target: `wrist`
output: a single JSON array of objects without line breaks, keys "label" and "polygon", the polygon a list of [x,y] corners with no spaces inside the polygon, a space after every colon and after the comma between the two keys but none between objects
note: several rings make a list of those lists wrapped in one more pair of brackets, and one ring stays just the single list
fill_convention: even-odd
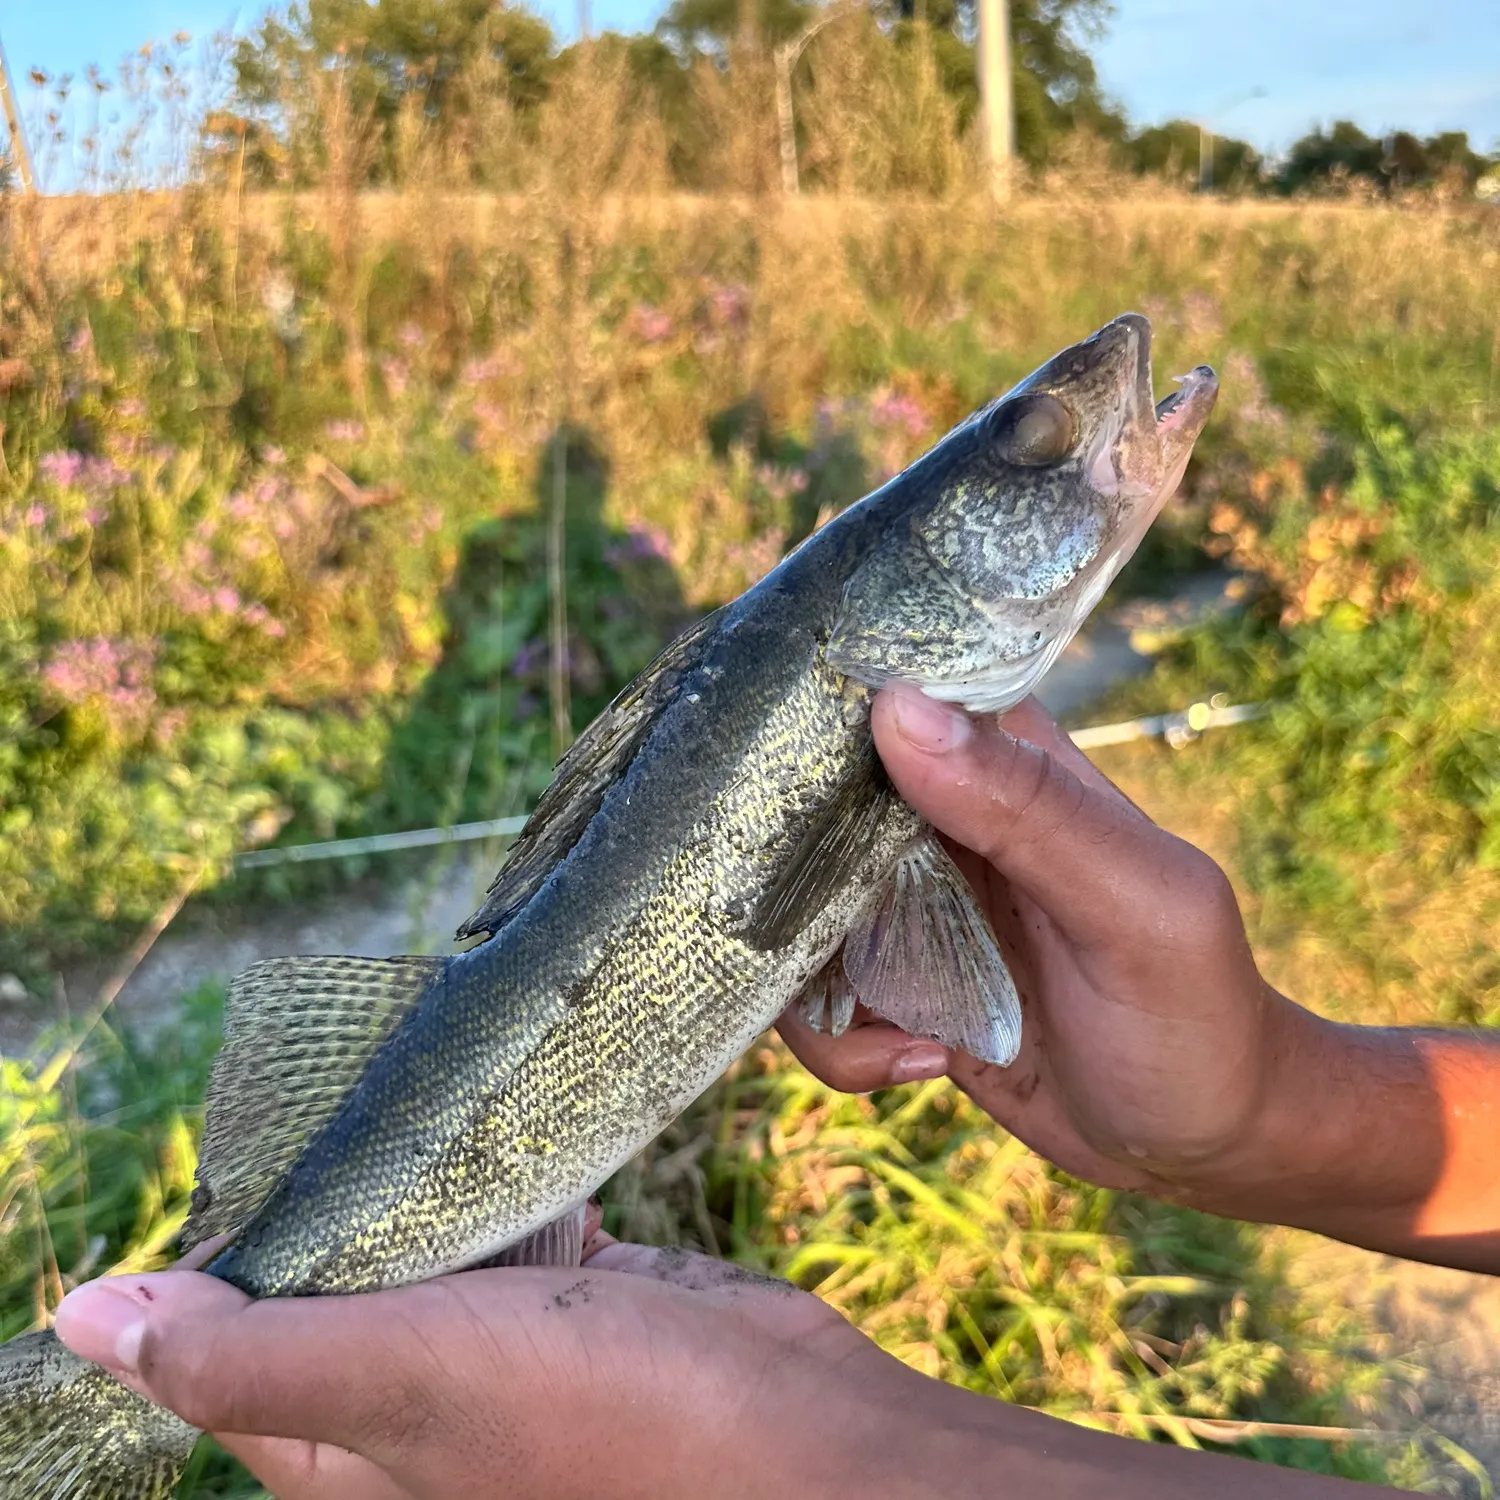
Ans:
[{"label": "wrist", "polygon": [[1254,1107],[1239,1138],[1213,1164],[1204,1164],[1176,1181],[1179,1202],[1229,1217],[1292,1225],[1373,1244],[1396,1225],[1414,1222],[1441,1166],[1442,1136],[1419,1105],[1427,1095],[1426,1072],[1410,1032],[1336,1024],[1301,1007],[1270,990],[1260,1055],[1253,1063],[1259,1078]]}]

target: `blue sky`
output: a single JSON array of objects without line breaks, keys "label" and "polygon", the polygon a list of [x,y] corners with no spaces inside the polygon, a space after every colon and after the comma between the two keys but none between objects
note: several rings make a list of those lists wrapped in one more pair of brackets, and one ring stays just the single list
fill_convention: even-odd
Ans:
[{"label": "blue sky", "polygon": [[[1286,145],[1314,122],[1349,116],[1372,132],[1398,125],[1419,130],[1466,129],[1482,148],[1500,143],[1500,0],[1241,0],[1117,0],[1115,18],[1096,50],[1105,86],[1137,122],[1208,114],[1216,128],[1270,150]],[[50,72],[79,71],[92,60],[109,66],[145,41],[183,29],[199,36],[260,13],[255,3],[234,11],[221,0],[0,0],[0,37],[18,74],[37,63]],[[649,27],[663,7],[657,0],[590,0],[594,26],[627,29]],[[566,32],[576,12],[576,0],[539,0],[538,8]],[[1232,102],[1256,88],[1267,90],[1264,98]]]}]

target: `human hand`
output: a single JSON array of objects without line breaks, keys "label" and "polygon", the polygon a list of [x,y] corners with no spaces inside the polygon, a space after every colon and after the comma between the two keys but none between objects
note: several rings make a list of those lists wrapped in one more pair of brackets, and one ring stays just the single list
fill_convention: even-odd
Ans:
[{"label": "human hand", "polygon": [[70,1295],[59,1312],[56,1331],[77,1353],[99,1361],[133,1388],[220,1438],[280,1500],[532,1500],[593,1500],[602,1487],[613,1496],[658,1500],[712,1494],[729,1499],[777,1493],[832,1496],[872,1472],[882,1446],[905,1419],[907,1386],[929,1384],[884,1354],[823,1303],[792,1287],[698,1255],[617,1243],[595,1232],[583,1269],[486,1269],[360,1297],[254,1301],[213,1277],[181,1271],[94,1281]]},{"label": "human hand", "polygon": [[906,688],[880,694],[872,715],[876,745],[899,792],[945,836],[992,922],[1021,994],[1024,1020],[1021,1055],[1005,1069],[912,1038],[870,1017],[837,1039],[814,1032],[789,1011],[779,1024],[781,1034],[806,1067],[835,1087],[856,1092],[946,1072],[1006,1129],[1064,1169],[1097,1183],[1176,1196],[1205,1183],[1230,1189],[1247,1141],[1255,1135],[1281,1051],[1294,1044],[1307,1015],[1271,989],[1258,973],[1229,881],[1210,857],[1155,825],[1098,771],[1032,699],[996,723],[977,721]]},{"label": "human hand", "polygon": [[57,1333],[77,1354],[97,1360],[138,1391],[219,1437],[282,1500],[592,1500],[602,1491],[621,1500],[756,1500],[787,1493],[814,1500],[860,1494],[874,1500],[935,1500],[955,1494],[1045,1494],[1052,1500],[1187,1500],[1211,1490],[1223,1500],[1356,1500],[1346,1483],[1102,1434],[920,1376],[881,1351],[813,1296],[703,1256],[617,1243],[595,1234],[582,1269],[485,1269],[364,1296],[252,1301],[222,1281],[187,1270],[98,1280],[71,1293],[58,1312]]}]

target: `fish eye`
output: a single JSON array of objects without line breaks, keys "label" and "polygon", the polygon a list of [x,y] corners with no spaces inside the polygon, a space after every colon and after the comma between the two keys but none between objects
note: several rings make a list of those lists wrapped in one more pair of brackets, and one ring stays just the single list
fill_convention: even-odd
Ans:
[{"label": "fish eye", "polygon": [[1055,396],[1038,392],[1002,406],[994,415],[994,439],[1003,457],[1011,463],[1026,466],[1041,466],[1056,462],[1066,456],[1073,446],[1076,434],[1075,420],[1069,408]]}]

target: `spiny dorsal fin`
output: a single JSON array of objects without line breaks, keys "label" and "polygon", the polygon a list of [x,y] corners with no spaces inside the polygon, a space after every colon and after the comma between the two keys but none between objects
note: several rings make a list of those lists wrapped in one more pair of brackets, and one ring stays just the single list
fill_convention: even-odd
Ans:
[{"label": "spiny dorsal fin", "polygon": [[764,951],[782,948],[795,939],[827,906],[831,898],[853,879],[895,795],[871,743],[816,816],[792,856],[759,901],[744,935],[749,944]]},{"label": "spiny dorsal fin", "polygon": [[843,967],[861,1003],[909,1033],[960,1048],[982,1059],[1005,1067],[1015,1060],[1021,1039],[1021,1010],[1016,988],[987,919],[966,880],[935,835],[929,832],[909,849],[895,867],[888,896],[853,926],[845,941]]},{"label": "spiny dorsal fin", "polygon": [[719,609],[680,635],[599,715],[568,751],[493,883],[481,908],[457,930],[459,939],[498,932],[533,897],[557,865],[572,850],[599,809],[610,787],[626,772],[681,680],[698,665],[725,611]]},{"label": "spiny dorsal fin", "polygon": [[219,1234],[234,1234],[252,1217],[307,1143],[334,1114],[382,1044],[448,962],[441,958],[406,957],[384,960],[344,957],[277,958],[254,965],[233,981],[226,1002],[224,1043],[213,1065],[191,1217],[182,1235],[185,1248]]}]

